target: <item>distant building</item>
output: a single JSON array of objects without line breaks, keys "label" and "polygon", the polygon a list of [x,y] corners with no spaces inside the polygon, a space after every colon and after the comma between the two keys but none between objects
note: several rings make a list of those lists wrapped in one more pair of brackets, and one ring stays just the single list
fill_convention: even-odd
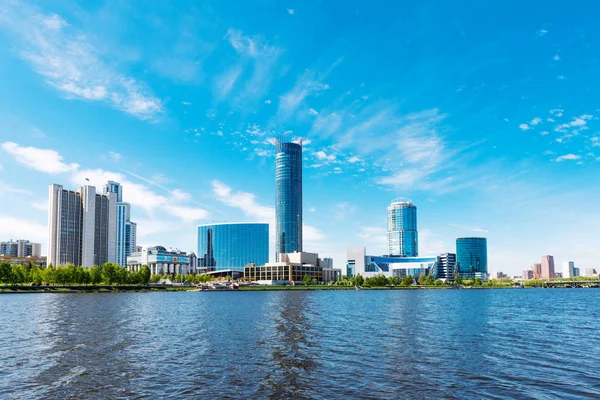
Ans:
[{"label": "distant building", "polygon": [[436,279],[441,279],[449,281],[453,281],[456,271],[457,273],[457,267],[456,254],[452,253],[444,253],[439,255],[434,266],[433,273]]},{"label": "distant building", "polygon": [[306,274],[319,282],[324,282],[335,281],[341,279],[341,269],[324,268],[324,265],[331,265],[330,261],[324,261],[318,257],[317,253],[295,252],[287,254],[280,254],[280,261],[259,266],[251,264],[247,265],[244,269],[245,279],[263,284],[281,284],[291,282],[301,282]]},{"label": "distant building", "polygon": [[594,268],[585,268],[584,271],[584,276],[589,277],[598,276],[598,273],[596,269]]},{"label": "distant building", "polygon": [[286,254],[296,252],[302,252],[303,248],[302,243],[302,230],[303,226],[302,203],[302,148],[301,144],[289,142],[281,142],[277,141],[276,160],[276,253],[276,259],[279,260],[279,254]]},{"label": "distant building", "polygon": [[528,269],[522,271],[522,279],[525,280],[529,280],[534,279],[534,271],[530,269]]},{"label": "distant building", "polygon": [[534,275],[534,279],[541,279],[542,264],[540,263],[534,263],[532,267],[532,271]]},{"label": "distant building", "polygon": [[508,277],[506,276],[508,275],[502,272],[495,272],[493,276],[496,279],[500,279]]},{"label": "distant building", "polygon": [[190,273],[195,274],[199,273],[198,264],[198,258],[195,253],[192,252],[188,254],[189,260],[189,267]]},{"label": "distant building", "polygon": [[179,250],[171,248],[167,250],[164,246],[153,246],[151,247],[144,247],[141,252],[136,252],[127,257],[127,269],[133,271],[139,271],[142,265],[146,265],[150,268],[151,274],[156,274],[163,275],[167,274],[171,275],[182,274],[186,274],[190,273],[190,258],[186,253]]},{"label": "distant building", "polygon": [[563,277],[563,273],[561,272],[555,272],[554,277],[555,278],[561,278]]},{"label": "distant building", "polygon": [[221,223],[198,225],[198,267],[209,271],[230,270],[243,271],[245,266],[250,263],[257,265],[263,265],[269,261],[269,225],[265,223],[252,223]]},{"label": "distant building", "polygon": [[390,256],[411,257],[418,257],[418,241],[417,218],[417,208],[411,201],[399,200],[394,200],[387,209],[388,246],[388,253]]},{"label": "distant building", "polygon": [[488,273],[487,246],[487,242],[486,238],[476,237],[468,237],[464,238],[456,238],[456,248],[457,260],[460,275],[467,278],[474,277],[486,278]]},{"label": "distant building", "polygon": [[31,264],[36,265],[41,268],[45,268],[47,265],[47,258],[39,256],[13,256],[5,254],[0,254],[0,263],[8,263],[12,265],[27,265]]},{"label": "distant building", "polygon": [[131,207],[129,203],[123,202],[123,190],[122,185],[117,182],[109,181],[108,182],[103,189],[104,196],[110,193],[115,193],[116,197],[116,213],[117,217],[116,226],[116,263],[122,266],[126,266],[127,261],[127,257],[136,251],[136,244],[137,224],[131,221],[130,218]]},{"label": "distant building", "polygon": [[95,265],[101,265],[107,262],[116,262],[116,227],[117,219],[116,210],[117,202],[115,193],[97,194],[94,186],[85,185],[76,191],[64,190],[62,186],[57,184],[52,184],[49,188],[49,215],[48,262],[55,266],[60,265],[73,264],[77,266],[91,267]]},{"label": "distant building", "polygon": [[347,250],[347,258],[346,269],[343,275],[349,277],[353,277],[359,274],[364,278],[371,277],[382,274],[387,277],[397,276],[402,278],[408,276],[417,277],[422,274],[426,275],[433,273],[433,269],[437,261],[437,257],[411,257],[389,256],[367,256],[365,247],[349,247]]},{"label": "distant building", "polygon": [[555,272],[554,260],[553,256],[549,255],[545,255],[547,256],[542,256],[541,271],[540,278],[543,279],[549,279],[554,278]]},{"label": "distant building", "polygon": [[9,255],[15,257],[28,257],[26,256],[41,257],[41,243],[33,243],[28,240],[17,240],[16,242],[11,239],[10,241],[6,242],[0,242],[0,255],[2,254]]},{"label": "distant building", "polygon": [[571,278],[575,276],[575,271],[574,262],[572,261],[567,261],[562,263],[563,271],[562,276],[565,278]]},{"label": "distant building", "polygon": [[580,272],[580,268],[575,267],[573,271],[574,273],[574,275],[572,276],[576,277],[581,276]]}]

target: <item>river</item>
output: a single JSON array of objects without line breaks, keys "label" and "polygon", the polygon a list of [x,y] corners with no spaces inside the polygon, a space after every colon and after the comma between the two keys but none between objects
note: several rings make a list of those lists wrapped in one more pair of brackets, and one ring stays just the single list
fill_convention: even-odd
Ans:
[{"label": "river", "polygon": [[0,399],[68,398],[322,398],[538,398],[600,398],[600,324],[598,317],[599,289],[498,289],[494,290],[300,291],[83,294],[36,294],[0,295]]}]

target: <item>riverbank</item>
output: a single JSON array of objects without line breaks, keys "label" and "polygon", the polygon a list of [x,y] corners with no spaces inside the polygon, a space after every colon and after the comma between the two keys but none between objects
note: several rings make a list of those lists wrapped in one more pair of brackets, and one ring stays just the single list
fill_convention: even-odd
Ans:
[{"label": "riverbank", "polygon": [[195,286],[177,286],[155,285],[148,286],[138,285],[84,285],[62,286],[37,286],[15,285],[0,286],[0,294],[23,293],[107,293],[130,292],[173,292],[195,290]]}]

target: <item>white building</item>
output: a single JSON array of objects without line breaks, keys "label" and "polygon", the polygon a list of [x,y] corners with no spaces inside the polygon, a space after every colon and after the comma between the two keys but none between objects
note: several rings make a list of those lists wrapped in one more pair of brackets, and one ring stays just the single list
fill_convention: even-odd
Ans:
[{"label": "white building", "polygon": [[116,246],[116,263],[122,266],[127,266],[127,257],[137,250],[136,242],[137,224],[130,220],[130,215],[131,207],[129,203],[123,201],[123,187],[118,182],[108,181],[108,182],[103,189],[104,196],[110,193],[115,193],[117,202],[116,235],[117,239]]},{"label": "white building", "polygon": [[348,277],[354,277],[359,274],[364,278],[372,277],[382,274],[387,277],[397,276],[402,278],[409,275],[415,278],[422,274],[427,275],[432,273],[438,257],[410,257],[388,256],[372,256],[366,255],[366,250],[364,246],[347,248],[347,259],[346,270],[344,275]]},{"label": "white building", "polygon": [[575,269],[574,262],[572,261],[566,261],[565,263],[564,261],[562,265],[563,269],[563,278],[572,278],[576,276],[575,273]]},{"label": "white building", "polygon": [[245,279],[257,282],[264,285],[285,284],[292,282],[301,282],[306,275],[314,279],[318,282],[325,282],[341,280],[341,269],[329,268],[334,264],[331,258],[320,259],[317,253],[300,252],[280,253],[278,262],[267,263],[263,266],[256,266],[252,264],[247,265],[244,269]]},{"label": "white building", "polygon": [[164,246],[153,246],[151,247],[143,247],[141,252],[136,252],[127,257],[127,269],[133,271],[138,271],[142,265],[146,265],[150,268],[151,274],[156,274],[160,275],[169,274],[173,275],[180,274],[184,275],[190,273],[190,258],[186,253],[179,250],[171,248],[167,250]]},{"label": "white building", "polygon": [[11,239],[10,241],[6,242],[0,242],[0,254],[9,255],[13,257],[26,257],[30,256],[35,257],[41,257],[41,243],[33,243],[28,240],[17,240],[16,242]]},{"label": "white building", "polygon": [[52,184],[49,188],[49,203],[48,224],[49,228],[48,245],[48,264],[59,265],[73,264],[79,266],[90,267],[116,261],[116,193],[108,193],[103,195],[97,194],[94,186],[85,185],[76,191],[64,190],[62,186],[57,184]]}]

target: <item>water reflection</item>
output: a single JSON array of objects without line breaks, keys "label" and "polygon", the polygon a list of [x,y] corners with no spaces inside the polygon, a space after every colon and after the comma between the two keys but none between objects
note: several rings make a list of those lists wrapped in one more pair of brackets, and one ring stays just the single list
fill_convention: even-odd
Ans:
[{"label": "water reflection", "polygon": [[299,292],[281,293],[272,303],[270,320],[274,323],[274,329],[264,343],[271,350],[271,360],[267,361],[271,365],[260,389],[261,394],[269,394],[269,398],[310,398],[313,391],[311,377],[319,365],[318,360],[319,336],[313,328],[313,318],[319,318],[319,312],[315,308],[311,293]]}]

